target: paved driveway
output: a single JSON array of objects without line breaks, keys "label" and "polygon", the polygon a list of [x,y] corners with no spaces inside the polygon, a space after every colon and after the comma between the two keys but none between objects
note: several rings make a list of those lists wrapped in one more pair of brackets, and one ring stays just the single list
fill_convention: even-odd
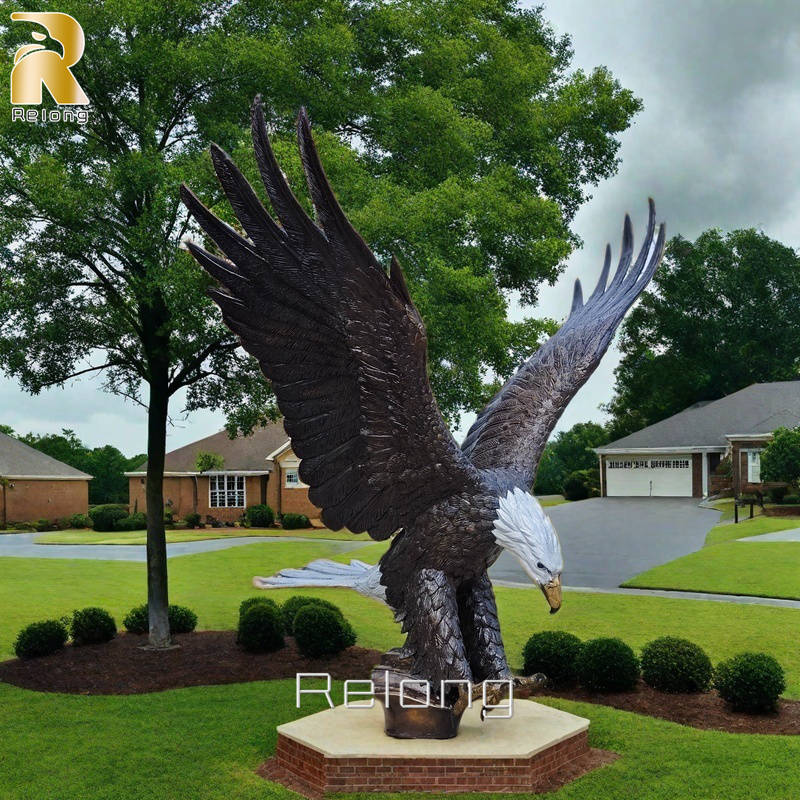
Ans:
[{"label": "paved driveway", "polygon": [[[565,564],[563,582],[570,587],[614,588],[642,571],[700,549],[708,531],[719,520],[719,512],[698,507],[696,498],[595,498],[583,501],[563,504],[545,509],[554,523],[561,541]],[[493,579],[526,583],[530,582],[514,557],[504,551],[489,573]]]}]

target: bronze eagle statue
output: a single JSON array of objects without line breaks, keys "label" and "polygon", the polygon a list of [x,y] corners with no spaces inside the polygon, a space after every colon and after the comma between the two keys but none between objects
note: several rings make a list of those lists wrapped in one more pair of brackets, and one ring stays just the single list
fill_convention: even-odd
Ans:
[{"label": "bronze eagle statue", "polygon": [[185,185],[180,188],[184,204],[224,257],[190,243],[188,250],[221,287],[209,290],[225,321],[270,380],[311,499],[329,528],[365,532],[378,541],[394,537],[378,565],[316,561],[301,570],[284,570],[257,586],[346,585],[386,601],[408,637],[402,650],[413,675],[438,685],[441,680],[497,681],[511,676],[503,647],[492,586],[487,571],[505,547],[516,556],[555,612],[561,605],[562,556],[556,530],[530,491],[544,446],[562,411],[598,365],[626,311],[649,282],[664,252],[665,228],[661,225],[654,245],[655,209],[651,199],[646,237],[635,261],[631,220],[626,214],[619,263],[610,282],[611,250],[608,246],[597,286],[585,303],[577,280],[570,315],[560,329],[515,373],[480,414],[459,448],[438,410],[428,379],[426,330],[395,257],[386,271],[344,214],[322,169],[305,109],[299,112],[297,127],[300,155],[316,217],[310,218],[292,192],[271,148],[261,102],[257,97],[252,109],[252,134],[258,168],[276,218],[272,217],[228,155],[215,145],[210,150],[215,171],[245,235],[214,216]]}]

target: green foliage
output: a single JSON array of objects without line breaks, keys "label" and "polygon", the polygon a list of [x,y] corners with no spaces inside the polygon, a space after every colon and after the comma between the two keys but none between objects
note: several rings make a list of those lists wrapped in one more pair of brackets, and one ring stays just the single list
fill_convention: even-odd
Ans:
[{"label": "green foliage", "polygon": [[90,516],[87,514],[76,513],[69,518],[69,528],[80,529],[92,528],[93,522]]},{"label": "green foliage", "polygon": [[117,631],[116,622],[109,612],[99,607],[89,607],[73,612],[70,624],[70,634],[74,645],[94,644],[107,642],[115,638]]},{"label": "green foliage", "polygon": [[761,478],[766,481],[785,482],[797,487],[800,480],[800,427],[792,429],[780,427],[773,432],[773,438],[769,441],[761,452]]},{"label": "green foliage", "polygon": [[148,607],[146,603],[133,608],[127,613],[123,619],[123,625],[128,633],[141,635],[148,633],[149,628]]},{"label": "green foliage", "polygon": [[195,462],[195,468],[198,472],[202,473],[214,470],[222,470],[224,467],[224,457],[217,453],[199,450],[197,454]]},{"label": "green foliage", "polygon": [[52,523],[49,519],[37,519],[33,524],[34,529],[38,532],[43,532],[55,530],[58,528],[57,524]]},{"label": "green foliage", "polygon": [[200,525],[201,517],[199,513],[194,512],[190,512],[185,515],[183,519],[189,528],[195,528]]},{"label": "green foliage", "polygon": [[301,607],[295,616],[293,624],[295,641],[301,653],[308,658],[318,658],[328,655],[334,655],[355,644],[357,636],[349,623],[338,610],[333,610],[318,603],[310,603]]},{"label": "green foliage", "polygon": [[281,520],[281,524],[284,529],[302,529],[310,527],[310,520],[306,514],[287,513],[282,515]]},{"label": "green foliage", "polygon": [[63,622],[56,620],[46,620],[28,625],[19,632],[14,645],[14,650],[18,658],[26,659],[48,655],[64,647],[68,637],[67,629]]},{"label": "green foliage", "polygon": [[168,615],[170,630],[172,634],[181,634],[193,632],[196,627],[198,619],[196,614],[190,609],[185,606],[170,604],[168,610]]},{"label": "green foliage", "polygon": [[598,458],[593,449],[609,442],[609,436],[605,427],[593,422],[576,423],[570,430],[560,432],[546,445],[538,468],[534,490],[536,494],[558,494],[562,493],[565,482],[573,472],[587,470],[596,472],[598,468]]},{"label": "green foliage", "polygon": [[701,647],[685,639],[669,636],[665,636],[648,643],[642,650],[641,665],[643,681],[652,687],[664,692],[679,693],[705,692],[709,687],[713,672],[710,659]]},{"label": "green foliage", "polygon": [[245,517],[247,526],[258,528],[271,526],[274,523],[275,517],[274,511],[268,505],[262,504],[247,507]]},{"label": "green foliage", "polygon": [[237,641],[245,650],[252,652],[272,652],[284,647],[283,628],[281,613],[275,606],[267,603],[258,603],[251,605],[240,618],[238,626]]},{"label": "green foliage", "polygon": [[577,657],[576,667],[579,684],[590,691],[603,692],[618,692],[632,690],[636,685],[640,672],[639,661],[634,652],[628,645],[618,638],[595,638],[584,643]]},{"label": "green foliage", "polygon": [[788,493],[788,487],[782,486],[775,487],[771,487],[767,492],[770,502],[777,504],[781,504]]},{"label": "green foliage", "polygon": [[89,514],[95,531],[106,532],[115,530],[115,526],[119,521],[128,517],[127,506],[116,504],[106,504],[93,507],[90,509]]},{"label": "green foliage", "polygon": [[544,673],[554,686],[566,686],[574,684],[577,679],[577,658],[582,646],[579,637],[564,631],[543,631],[530,636],[522,652],[523,660],[523,673],[528,676],[537,673]]},{"label": "green foliage", "polygon": [[278,605],[273,599],[263,596],[255,596],[246,599],[241,602],[239,608],[239,618],[241,619],[244,614],[252,607],[259,604],[266,604],[272,606],[277,610],[280,611],[280,607]]},{"label": "green foliage", "polygon": [[568,500],[573,501],[585,499],[589,497],[596,497],[600,495],[599,482],[599,470],[596,468],[575,471],[568,475],[564,482],[563,489],[564,497]]},{"label": "green foliage", "polygon": [[146,530],[147,524],[146,515],[142,512],[137,512],[117,520],[114,525],[114,530],[125,531]]},{"label": "green foliage", "polygon": [[337,613],[344,618],[340,609],[335,605],[329,601],[309,596],[295,595],[288,598],[283,604],[281,608],[285,630],[288,635],[294,635],[294,621],[296,616],[300,609],[309,604],[315,604],[320,605],[335,613]]},{"label": "green foliage", "polygon": [[622,360],[616,371],[615,395],[607,407],[612,416],[612,440],[683,410],[699,401],[719,399],[753,383],[796,379],[800,365],[800,320],[797,315],[796,298],[800,293],[800,253],[752,228],[725,233],[711,228],[692,242],[676,236],[669,242],[665,258],[652,283],[623,323],[620,345]]},{"label": "green foliage", "polygon": [[746,652],[735,656],[718,664],[714,673],[714,686],[722,698],[731,704],[735,710],[746,711],[770,711],[776,708],[778,699],[785,688],[785,673],[775,658],[765,653]]}]

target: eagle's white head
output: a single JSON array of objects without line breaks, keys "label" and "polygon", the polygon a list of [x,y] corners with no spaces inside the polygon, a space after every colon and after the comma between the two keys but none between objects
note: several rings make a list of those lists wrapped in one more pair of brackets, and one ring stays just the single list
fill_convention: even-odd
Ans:
[{"label": "eagle's white head", "polygon": [[515,488],[499,499],[499,506],[493,529],[493,535],[499,544],[516,556],[526,573],[542,590],[551,608],[551,613],[555,613],[561,606],[561,575],[563,568],[563,560],[560,543],[555,528],[537,500],[528,492]]}]

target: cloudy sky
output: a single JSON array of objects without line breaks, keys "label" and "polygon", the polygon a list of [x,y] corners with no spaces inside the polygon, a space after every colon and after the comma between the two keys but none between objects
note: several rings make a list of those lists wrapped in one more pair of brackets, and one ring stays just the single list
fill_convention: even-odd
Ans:
[{"label": "cloudy sky", "polygon": [[[605,241],[618,248],[624,212],[631,212],[636,233],[644,230],[647,195],[654,196],[659,217],[667,222],[668,235],[679,233],[691,239],[710,226],[725,229],[753,226],[794,247],[800,247],[800,4],[794,0],[594,0],[549,0],[544,13],[558,32],[572,35],[575,67],[588,69],[606,64],[620,81],[644,100],[645,108],[622,138],[620,173],[594,190],[592,199],[579,211],[574,226],[586,245],[572,257],[556,287],[543,287],[537,313],[562,319],[568,309],[573,279],[581,276],[588,287],[599,271]],[[20,431],[53,432],[70,426],[91,446],[111,442],[128,454],[145,451],[146,427],[143,409],[101,392],[97,380],[84,380],[31,397],[21,392],[13,382],[0,377],[0,421]],[[571,403],[558,428],[567,428],[579,421],[604,419],[597,406],[609,399],[618,355],[612,347],[593,377]],[[200,412],[170,428],[168,447],[177,447],[220,429],[222,421],[217,414]],[[180,410],[179,397],[172,408]]]}]

